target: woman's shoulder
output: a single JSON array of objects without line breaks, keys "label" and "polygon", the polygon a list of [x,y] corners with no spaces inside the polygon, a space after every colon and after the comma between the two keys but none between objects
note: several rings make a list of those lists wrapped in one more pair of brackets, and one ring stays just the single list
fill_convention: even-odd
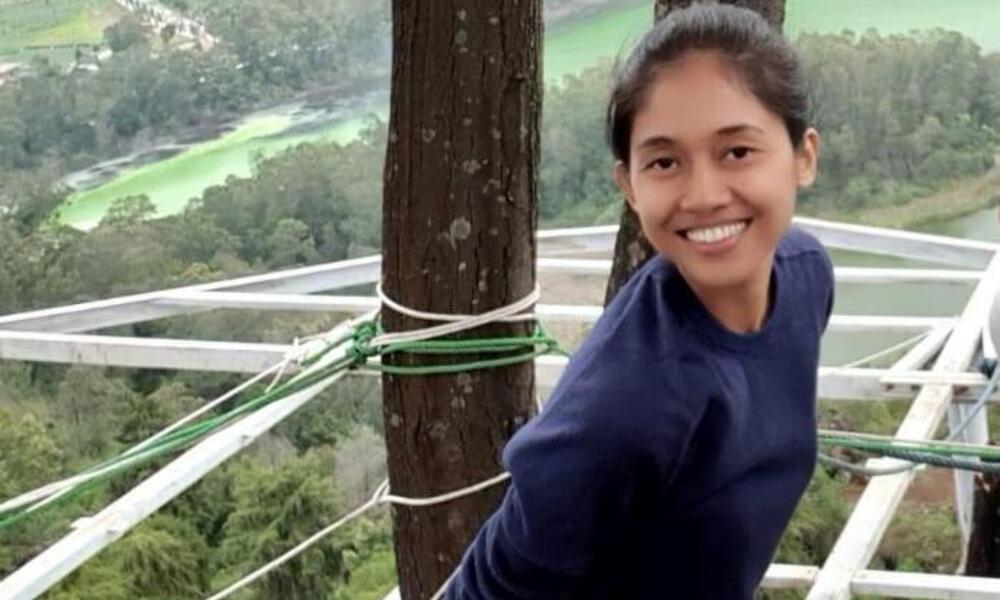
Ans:
[{"label": "woman's shoulder", "polygon": [[569,360],[540,416],[545,420],[570,420],[585,428],[598,427],[603,435],[616,435],[662,424],[664,420],[689,420],[691,415],[700,414],[715,376],[703,355],[703,345],[693,330],[693,320],[686,317],[684,305],[672,288],[676,274],[672,266],[657,255],[638,269],[609,305]]},{"label": "woman's shoulder", "polygon": [[676,293],[677,280],[680,276],[675,267],[658,255],[654,255],[636,270],[608,304],[584,342],[584,347],[607,352],[617,352],[619,344],[631,348],[638,346],[663,352],[683,339],[687,325],[684,305]]},{"label": "woman's shoulder", "polygon": [[813,234],[798,226],[792,225],[779,242],[775,252],[776,262],[796,267],[796,277],[813,274],[828,284],[833,284],[833,262],[825,247]]},{"label": "woman's shoulder", "polygon": [[793,224],[788,229],[784,235],[779,241],[776,251],[776,255],[783,258],[792,258],[800,256],[816,255],[829,261],[829,256],[825,248],[816,236],[800,226]]},{"label": "woman's shoulder", "polygon": [[[817,331],[821,332],[825,330],[833,308],[835,289],[834,269],[832,260],[822,243],[813,235],[800,227],[793,225],[779,243],[776,253],[775,272],[778,279],[779,290],[784,289],[783,295],[790,299],[784,304],[800,311],[807,305],[815,308],[814,314]],[[807,322],[799,319],[800,323]]]},{"label": "woman's shoulder", "polygon": [[530,439],[586,439],[588,448],[600,450],[601,455],[649,456],[661,453],[665,437],[681,439],[689,436],[703,415],[711,397],[709,382],[714,381],[714,375],[705,364],[695,360],[693,356],[682,356],[673,352],[657,357],[596,353],[575,354],[538,415],[524,426],[515,438],[521,441],[512,445],[512,450]]},{"label": "woman's shoulder", "polygon": [[[701,412],[710,395],[714,373],[695,345],[683,343],[683,336],[657,335],[655,326],[641,327],[641,319],[622,318],[606,335],[590,336],[574,354],[549,398],[543,413],[550,412],[552,418],[578,420],[583,427],[598,427],[606,436],[633,435],[646,428],[660,428],[665,421],[688,421]],[[644,436],[638,435],[635,442]]]}]

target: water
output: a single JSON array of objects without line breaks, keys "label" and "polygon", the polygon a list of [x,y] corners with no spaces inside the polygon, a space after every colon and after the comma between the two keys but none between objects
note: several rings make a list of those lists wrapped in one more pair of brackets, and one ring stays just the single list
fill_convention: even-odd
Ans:
[{"label": "water", "polygon": [[[258,156],[271,156],[299,142],[330,140],[346,143],[356,138],[373,114],[385,119],[389,95],[384,91],[315,107],[293,104],[250,115],[212,140],[148,151],[147,158],[162,150],[167,158],[140,165],[142,157],[120,159],[76,177],[77,183],[99,184],[74,195],[62,210],[62,221],[86,229],[96,224],[115,198],[146,193],[162,215],[175,214],[208,186],[223,183],[228,175],[248,176]],[[967,0],[945,3],[935,0],[810,0],[789,0],[786,29],[792,36],[803,31],[839,31],[847,27],[859,31],[874,25],[885,31],[902,32],[916,27],[941,26],[960,30],[975,38],[987,51],[1000,49],[1000,11],[995,11],[995,0]],[[621,54],[651,22],[651,1],[622,2],[622,8],[596,14],[550,30],[546,35],[543,74],[550,84]],[[960,312],[972,289],[969,285],[927,284],[842,284],[837,287],[835,313],[844,314],[951,316]],[[842,364],[906,339],[904,335],[829,333],[824,340],[823,364]],[[926,232],[1000,242],[995,210],[985,210],[921,228]],[[915,261],[851,252],[833,251],[834,262],[840,266],[932,267]],[[844,1],[856,7],[850,11],[843,8]]]},{"label": "water", "polygon": [[[834,312],[838,314],[951,317],[961,312],[971,293],[973,287],[968,284],[837,284]],[[822,356],[823,364],[832,365],[843,364],[905,340],[909,336],[871,333],[831,333],[825,335]],[[997,222],[997,208],[981,210],[961,217],[920,227],[923,232],[1000,243],[1000,226]],[[918,261],[855,252],[833,251],[832,256],[836,265],[905,268],[949,268]]]},{"label": "water", "polygon": [[[251,174],[256,160],[277,154],[298,143],[331,141],[347,143],[355,139],[373,118],[388,119],[388,79],[380,91],[357,98],[335,100],[325,107],[307,108],[300,104],[290,104],[247,116],[218,138],[193,145],[162,161],[139,165],[133,160],[116,159],[68,177],[67,182],[79,188],[60,209],[59,221],[81,229],[93,228],[115,200],[127,196],[146,194],[162,216],[178,213],[207,187],[224,183],[228,176],[246,177]],[[598,13],[553,30],[546,35],[543,71],[546,82],[557,83],[565,77],[610,59],[623,48],[628,48],[651,21],[651,9],[647,1],[624,2],[626,9]],[[176,152],[176,144],[169,147]]]},{"label": "water", "polygon": [[[178,213],[207,187],[223,183],[228,175],[248,176],[257,158],[272,156],[297,143],[308,141],[336,141],[344,144],[355,138],[373,115],[386,119],[388,102],[388,80],[380,92],[340,100],[318,109],[307,109],[300,105],[289,105],[250,115],[218,138],[179,149],[175,145],[146,152],[154,157],[160,149],[170,156],[164,160],[143,164],[134,157],[119,159],[67,178],[69,182],[87,187],[72,195],[61,209],[60,221],[85,230],[94,226],[115,199],[125,196],[147,194],[162,216]],[[837,32],[848,28],[859,32],[871,26],[887,32],[904,32],[914,28],[945,27],[959,30],[973,37],[986,51],[1000,49],[1000,12],[995,9],[996,0],[964,0],[945,3],[933,0],[788,0],[786,30],[792,37],[804,31]],[[613,8],[550,29],[545,36],[543,74],[549,84],[623,54],[652,22],[652,3],[648,0],[624,0]],[[307,132],[298,131],[305,124]]]},{"label": "water", "polygon": [[[252,174],[254,164],[261,158],[275,155],[299,143],[332,141],[347,143],[356,138],[369,121],[367,115],[346,119],[345,114],[356,114],[360,109],[355,106],[344,107],[336,105],[310,109],[298,104],[283,106],[251,115],[220,137],[188,146],[178,153],[176,145],[154,151],[174,150],[167,159],[140,165],[141,155],[128,162],[118,159],[93,167],[86,172],[72,175],[69,179],[77,185],[87,188],[74,193],[60,209],[59,221],[81,229],[93,228],[115,200],[126,196],[147,195],[157,209],[157,215],[166,216],[181,212],[191,199],[199,197],[206,188],[224,183],[228,176],[246,177]],[[377,98],[367,103],[366,107],[379,106]]]}]

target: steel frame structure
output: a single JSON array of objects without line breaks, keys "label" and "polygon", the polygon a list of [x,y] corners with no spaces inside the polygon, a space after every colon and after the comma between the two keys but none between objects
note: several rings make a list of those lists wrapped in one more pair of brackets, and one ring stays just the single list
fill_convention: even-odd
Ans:
[{"label": "steel frame structure", "polygon": [[[369,314],[379,306],[374,297],[318,294],[377,281],[380,276],[380,257],[372,256],[193,286],[182,287],[0,317],[0,360],[21,360],[122,367],[258,373],[284,360],[292,345],[128,337],[93,333],[111,327],[220,308]],[[916,259],[950,267],[937,269],[836,268],[837,282],[864,284],[933,282],[975,287],[962,313],[956,317],[834,315],[829,326],[834,332],[887,331],[899,333],[929,333],[888,369],[820,367],[818,396],[853,400],[912,399],[911,407],[895,434],[906,439],[929,438],[946,415],[953,426],[987,381],[971,364],[981,349],[988,354],[996,350],[982,345],[986,313],[1000,285],[1000,245],[931,235],[802,218],[795,220],[829,247]],[[94,516],[79,521],[66,536],[0,583],[0,600],[35,598],[128,530],[322,391],[318,384],[275,403],[203,440]],[[868,565],[914,475],[912,471],[869,481],[823,566],[772,564],[764,580],[764,587],[808,589],[808,600],[844,600],[857,593],[893,597],[980,600],[1000,598],[1000,579],[868,570]],[[612,251],[616,226],[540,231],[539,272],[608,275],[610,260],[574,257]],[[594,322],[601,312],[600,306],[542,304],[536,310],[544,321]],[[956,472],[956,508],[963,537],[967,539],[971,501],[971,477]],[[538,387],[553,387],[567,361],[559,356],[536,359]],[[980,415],[962,440],[986,444],[986,413]],[[887,466],[897,461],[882,458],[869,464]]]}]

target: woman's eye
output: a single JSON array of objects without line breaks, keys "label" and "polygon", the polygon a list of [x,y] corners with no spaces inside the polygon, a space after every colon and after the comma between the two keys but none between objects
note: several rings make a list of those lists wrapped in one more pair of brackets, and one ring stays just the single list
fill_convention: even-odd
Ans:
[{"label": "woman's eye", "polygon": [[669,157],[663,157],[652,160],[647,166],[648,169],[667,170],[671,168],[676,164],[675,160]]},{"label": "woman's eye", "polygon": [[726,153],[726,157],[731,155],[734,159],[740,160],[744,159],[754,151],[751,148],[743,146],[738,146],[729,149]]}]

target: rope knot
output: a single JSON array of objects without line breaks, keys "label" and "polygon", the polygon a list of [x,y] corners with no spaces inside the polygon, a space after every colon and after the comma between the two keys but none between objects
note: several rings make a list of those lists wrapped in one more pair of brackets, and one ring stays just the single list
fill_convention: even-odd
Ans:
[{"label": "rope knot", "polygon": [[373,346],[371,342],[380,333],[380,328],[375,320],[360,322],[354,329],[351,335],[352,342],[347,349],[346,353],[352,360],[352,366],[357,367],[366,364],[369,358],[380,353],[377,347]]}]

